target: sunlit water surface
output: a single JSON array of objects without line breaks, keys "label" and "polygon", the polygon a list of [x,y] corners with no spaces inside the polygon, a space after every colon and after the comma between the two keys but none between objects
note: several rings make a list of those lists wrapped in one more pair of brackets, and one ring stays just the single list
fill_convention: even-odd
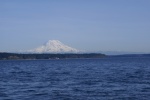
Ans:
[{"label": "sunlit water surface", "polygon": [[45,60],[5,60],[0,61],[0,100],[150,100],[150,58],[142,57],[128,57],[124,58],[118,57],[107,57],[109,58],[93,59],[79,59]]}]

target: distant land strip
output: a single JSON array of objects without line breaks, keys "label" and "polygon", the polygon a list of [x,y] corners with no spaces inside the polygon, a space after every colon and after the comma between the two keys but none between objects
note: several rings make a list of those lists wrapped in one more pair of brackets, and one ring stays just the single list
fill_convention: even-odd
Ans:
[{"label": "distant land strip", "polygon": [[97,53],[91,53],[77,54],[72,53],[74,54],[25,54],[11,53],[0,53],[0,60],[12,60],[27,59],[60,59],[75,58],[99,58],[106,57],[106,55],[105,54]]}]

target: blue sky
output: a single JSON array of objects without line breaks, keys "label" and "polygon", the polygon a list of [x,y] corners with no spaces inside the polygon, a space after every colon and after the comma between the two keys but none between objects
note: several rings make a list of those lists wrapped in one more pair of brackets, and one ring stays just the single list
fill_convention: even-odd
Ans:
[{"label": "blue sky", "polygon": [[94,51],[116,51],[139,52],[150,52],[150,5],[150,0],[0,0],[0,51],[11,51],[28,50],[39,46],[45,42],[54,39],[59,40],[65,44],[70,46],[81,50]]}]

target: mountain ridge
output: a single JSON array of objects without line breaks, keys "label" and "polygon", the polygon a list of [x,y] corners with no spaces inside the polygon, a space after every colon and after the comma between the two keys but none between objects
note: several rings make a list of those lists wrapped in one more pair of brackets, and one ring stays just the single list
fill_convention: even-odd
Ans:
[{"label": "mountain ridge", "polygon": [[49,41],[42,45],[36,48],[29,50],[27,51],[30,53],[77,53],[80,51],[76,49],[64,44],[58,40],[49,40]]}]

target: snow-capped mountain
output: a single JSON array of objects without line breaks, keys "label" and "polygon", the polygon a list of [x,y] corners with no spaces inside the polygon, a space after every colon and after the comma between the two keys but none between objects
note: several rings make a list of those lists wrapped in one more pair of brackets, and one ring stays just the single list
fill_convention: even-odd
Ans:
[{"label": "snow-capped mountain", "polygon": [[76,49],[68,46],[62,43],[58,40],[49,40],[48,42],[41,46],[32,50],[30,50],[27,52],[34,53],[77,53],[80,51]]}]

